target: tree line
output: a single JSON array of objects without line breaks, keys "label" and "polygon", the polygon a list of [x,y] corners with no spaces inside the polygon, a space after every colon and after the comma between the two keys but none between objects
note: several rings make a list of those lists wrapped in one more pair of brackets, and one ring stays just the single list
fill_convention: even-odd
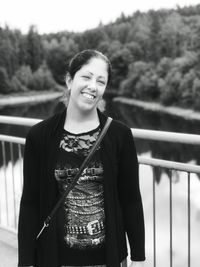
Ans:
[{"label": "tree line", "polygon": [[30,90],[60,90],[65,83],[65,77],[67,70],[69,61],[74,54],[84,49],[92,48],[101,51],[107,55],[111,61],[113,68],[113,77],[108,90],[113,91],[117,94],[144,100],[161,102],[166,105],[177,105],[185,107],[190,107],[200,110],[200,5],[179,8],[178,5],[176,9],[161,9],[157,11],[151,10],[147,12],[134,12],[131,16],[126,16],[122,13],[114,22],[104,25],[101,22],[96,28],[79,33],[65,31],[56,33],[46,34],[38,34],[36,26],[31,26],[27,34],[23,34],[18,30],[12,30],[7,26],[0,28],[0,94],[6,94],[13,92],[27,92]]}]

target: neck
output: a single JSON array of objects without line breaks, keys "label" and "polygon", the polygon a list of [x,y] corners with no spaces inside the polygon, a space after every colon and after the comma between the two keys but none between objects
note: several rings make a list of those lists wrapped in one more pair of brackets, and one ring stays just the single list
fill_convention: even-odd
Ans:
[{"label": "neck", "polygon": [[72,121],[76,123],[82,123],[86,121],[88,122],[90,121],[94,121],[98,120],[97,108],[96,110],[96,108],[91,111],[83,111],[76,108],[69,103],[68,107],[67,108],[67,121]]}]

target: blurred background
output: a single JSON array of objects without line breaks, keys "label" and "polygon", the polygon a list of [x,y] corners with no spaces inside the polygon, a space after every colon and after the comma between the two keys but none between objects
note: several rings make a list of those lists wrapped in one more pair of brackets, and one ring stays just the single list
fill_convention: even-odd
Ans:
[{"label": "blurred background", "polygon": [[[107,55],[113,65],[113,78],[105,94],[105,112],[114,118],[122,121],[132,128],[158,130],[181,133],[199,134],[200,128],[200,4],[196,1],[173,0],[163,1],[148,1],[141,0],[137,2],[128,0],[118,1],[95,1],[90,0],[80,1],[75,0],[71,1],[58,0],[28,1],[23,0],[15,1],[1,1],[0,10],[0,115],[44,119],[65,108],[61,97],[65,91],[65,78],[69,61],[74,54],[84,49],[96,49]],[[190,174],[190,234],[191,258],[188,264],[188,212],[187,199],[188,195],[187,174],[182,172],[175,172],[171,175],[169,170],[164,168],[153,169],[149,166],[140,165],[140,184],[144,205],[146,231],[146,247],[147,255],[146,266],[154,266],[167,267],[172,265],[176,267],[192,266],[199,267],[200,235],[200,174]],[[22,168],[22,159],[19,155],[17,145],[14,145],[12,153],[9,144],[1,143],[0,158],[0,227],[16,233],[22,182],[21,172]],[[135,138],[138,156],[142,156],[199,165],[200,161],[199,146],[186,144],[170,143],[146,140]],[[0,134],[9,135],[25,138],[29,127],[1,123],[0,128]],[[11,251],[2,246],[0,254],[0,267],[9,267],[16,266],[16,248]],[[173,192],[172,196],[173,204],[173,231],[170,224],[171,215],[169,196],[170,192],[169,181],[173,183]],[[156,194],[156,237],[153,233],[154,224],[153,211],[154,207],[152,193],[154,189]],[[5,259],[5,255],[11,255],[12,263],[3,263],[1,259]],[[170,241],[170,231],[173,232],[173,242]],[[154,252],[156,239],[156,257]],[[152,182],[155,177],[155,188]],[[0,247],[3,242],[0,237]]]}]

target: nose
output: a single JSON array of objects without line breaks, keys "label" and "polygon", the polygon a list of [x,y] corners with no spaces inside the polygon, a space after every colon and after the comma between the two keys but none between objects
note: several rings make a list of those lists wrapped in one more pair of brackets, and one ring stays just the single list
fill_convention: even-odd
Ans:
[{"label": "nose", "polygon": [[96,91],[97,90],[97,86],[96,81],[95,79],[91,79],[88,84],[88,88],[92,91]]}]

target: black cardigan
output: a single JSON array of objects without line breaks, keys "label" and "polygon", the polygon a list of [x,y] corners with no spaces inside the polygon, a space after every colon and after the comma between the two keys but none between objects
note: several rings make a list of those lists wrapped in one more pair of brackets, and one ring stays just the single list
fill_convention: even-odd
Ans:
[{"label": "black cardigan", "polygon": [[[31,127],[26,139],[24,158],[24,184],[20,207],[18,234],[19,258],[18,266],[26,266],[35,265],[38,267],[59,267],[56,227],[56,220],[53,218],[49,227],[45,229],[39,241],[34,241],[45,219],[59,198],[55,177],[54,179],[54,166],[66,115],[66,109],[61,113],[59,113]],[[131,260],[140,261],[145,260],[144,243],[144,223],[143,210],[139,186],[138,167],[138,163],[137,156],[131,130],[119,121],[113,120],[101,144],[101,154],[104,170],[104,188],[106,227],[106,267],[119,267],[122,260],[127,257],[126,232],[130,243]],[[105,124],[107,117],[98,110],[101,128]]]}]

